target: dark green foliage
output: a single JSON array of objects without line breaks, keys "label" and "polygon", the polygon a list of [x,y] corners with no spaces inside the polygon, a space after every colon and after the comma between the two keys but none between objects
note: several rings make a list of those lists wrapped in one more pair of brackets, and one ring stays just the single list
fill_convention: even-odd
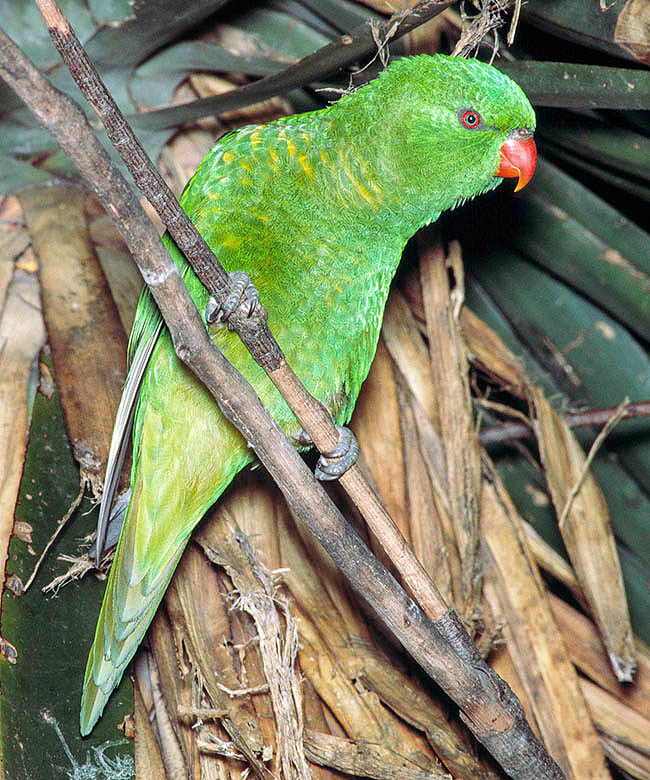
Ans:
[{"label": "dark green foliage", "polygon": [[[96,522],[96,510],[89,513],[89,501],[84,499],[51,551],[29,591],[17,598],[6,589],[2,601],[2,635],[16,646],[18,653],[17,664],[0,663],[0,715],[4,777],[13,780],[37,780],[60,777],[89,761],[97,765],[94,750],[120,738],[117,726],[132,706],[128,680],[114,697],[102,723],[90,739],[82,740],[78,728],[78,705],[82,682],[79,670],[83,667],[96,617],[96,606],[104,590],[104,583],[92,577],[65,587],[56,595],[45,596],[40,589],[68,568],[56,556],[63,554],[79,556],[79,539],[90,533]],[[14,537],[9,550],[8,577],[18,577],[23,584],[32,573],[37,557],[56,528],[56,522],[67,513],[79,490],[79,471],[72,457],[57,393],[49,399],[38,393],[33,406],[30,440],[15,520],[31,525],[33,531],[31,545]],[[128,742],[107,750],[106,758],[130,755],[133,747]],[[72,757],[68,756],[51,718],[56,721]],[[99,772],[85,777],[108,780],[108,776]]]}]

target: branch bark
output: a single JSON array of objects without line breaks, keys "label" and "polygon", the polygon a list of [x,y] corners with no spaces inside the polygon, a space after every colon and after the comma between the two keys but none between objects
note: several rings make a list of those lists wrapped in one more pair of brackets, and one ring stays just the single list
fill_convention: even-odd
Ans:
[{"label": "branch bark", "polygon": [[[434,622],[428,619],[372,554],[336,508],[241,375],[219,353],[210,340],[199,315],[175,267],[129,187],[94,136],[77,104],[53,88],[16,46],[0,32],[0,75],[11,85],[56,139],[90,184],[121,231],[168,325],[177,355],[206,385],[224,414],[242,432],[282,490],[289,506],[330,554],[355,589],[369,603],[410,654],[459,706],[470,728],[513,778],[560,778],[564,776],[530,730],[518,701],[506,686],[482,661],[453,613],[448,609]],[[217,262],[205,256],[206,274],[214,274],[214,290],[224,290],[222,271],[214,270]],[[70,27],[65,19],[57,34],[63,50],[70,49]],[[40,2],[50,12],[57,7],[50,2]],[[333,437],[324,446],[330,448],[337,439]],[[324,409],[315,416],[328,416]]]},{"label": "branch bark", "polygon": [[[532,426],[522,422],[510,422],[496,425],[492,425],[481,430],[479,434],[480,442],[485,446],[501,443],[506,443],[525,438],[535,437]],[[599,409],[590,409],[582,411],[569,412],[562,415],[571,428],[605,425],[616,411],[617,407],[607,407]],[[650,401],[640,401],[638,402],[631,402],[626,406],[620,419],[629,419],[650,416]]]}]

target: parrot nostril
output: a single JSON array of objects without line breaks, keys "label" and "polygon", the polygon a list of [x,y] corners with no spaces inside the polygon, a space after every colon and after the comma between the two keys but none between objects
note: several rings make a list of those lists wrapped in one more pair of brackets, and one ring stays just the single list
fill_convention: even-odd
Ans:
[{"label": "parrot nostril", "polygon": [[520,140],[524,140],[528,138],[532,137],[533,133],[529,128],[523,127],[519,127],[510,132],[510,136],[516,138]]}]

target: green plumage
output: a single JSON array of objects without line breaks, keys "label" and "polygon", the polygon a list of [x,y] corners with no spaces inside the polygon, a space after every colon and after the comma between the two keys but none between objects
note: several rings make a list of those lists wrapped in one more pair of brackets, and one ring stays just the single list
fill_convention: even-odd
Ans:
[{"label": "green plumage", "polygon": [[[290,363],[309,391],[325,405],[339,424],[347,422],[374,355],[388,289],[407,239],[446,209],[496,186],[502,144],[515,128],[534,129],[534,112],[519,87],[495,69],[476,61],[423,55],[393,63],[380,77],[326,109],[242,129],[222,139],[205,158],[183,193],[181,204],[227,270],[247,270],[269,314],[268,323]],[[132,493],[88,661],[81,710],[81,733],[89,733],[147,630],[194,526],[235,476],[254,456],[240,435],[221,414],[211,396],[175,356],[168,332],[163,328],[150,359],[139,396],[133,435]],[[209,328],[214,342],[255,388],[262,401],[290,437],[297,437],[300,427],[280,395],[233,332]],[[130,344],[131,357],[156,329],[160,317],[148,293],[142,294]],[[199,310],[204,311],[208,295],[190,269],[184,279]],[[483,127],[473,130],[462,125],[459,112],[465,108],[481,113]],[[179,268],[187,265],[171,240],[164,239]]]}]

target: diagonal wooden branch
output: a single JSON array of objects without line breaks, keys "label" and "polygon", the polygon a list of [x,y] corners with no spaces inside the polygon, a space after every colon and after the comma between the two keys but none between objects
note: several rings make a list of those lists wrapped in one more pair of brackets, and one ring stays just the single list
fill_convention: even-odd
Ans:
[{"label": "diagonal wooden branch", "polygon": [[[137,200],[94,137],[79,107],[52,87],[5,35],[0,33],[0,75],[14,88],[91,184],[124,235],[167,323],[177,354],[210,390],[225,415],[238,427],[281,488],[290,507],[326,549],[360,595],[364,597],[419,664],[432,676],[459,706],[469,726],[513,778],[559,778],[563,775],[532,733],[519,704],[505,684],[486,666],[467,638],[455,615],[448,610],[435,624],[424,615],[374,557],[331,502],[243,378],[214,347],[171,259],[146,219]],[[442,639],[441,630],[450,638]],[[229,387],[225,396],[222,387]]]}]

